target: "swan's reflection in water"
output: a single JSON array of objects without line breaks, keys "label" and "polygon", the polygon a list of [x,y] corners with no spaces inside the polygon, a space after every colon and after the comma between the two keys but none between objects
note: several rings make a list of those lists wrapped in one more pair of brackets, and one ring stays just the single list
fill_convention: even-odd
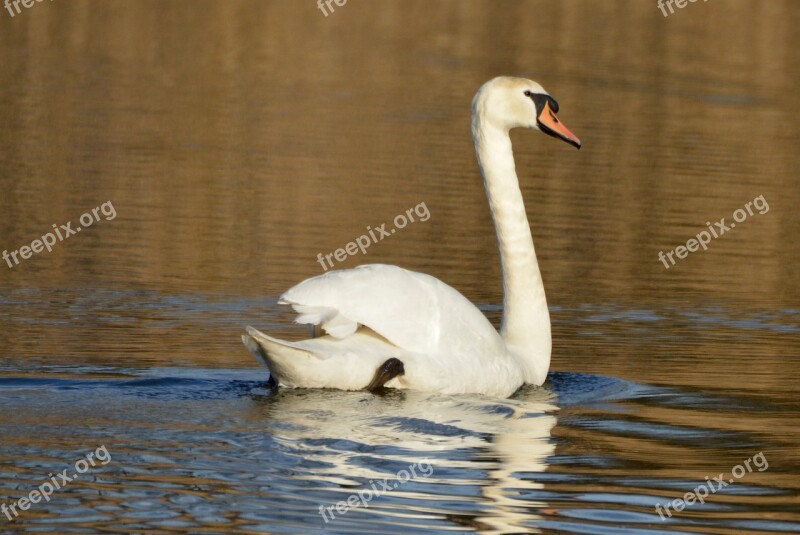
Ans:
[{"label": "swan's reflection in water", "polygon": [[[267,422],[277,444],[302,458],[295,477],[325,490],[324,503],[308,507],[333,507],[332,528],[348,516],[363,525],[366,515],[378,515],[377,522],[420,527],[420,521],[430,527],[432,521],[442,529],[464,526],[486,533],[536,532],[537,510],[546,504],[531,500],[530,493],[544,488],[535,475],[546,471],[548,459],[555,451],[550,432],[556,423],[555,394],[544,388],[529,387],[508,401],[471,396],[444,396],[426,393],[391,391],[385,396],[349,392],[281,390],[261,399],[258,406],[270,414],[257,416]],[[344,515],[336,513],[335,505],[362,491],[372,489],[372,483],[385,480],[397,488],[374,498],[366,507],[358,506]],[[397,473],[416,465],[416,477],[401,484]]]}]

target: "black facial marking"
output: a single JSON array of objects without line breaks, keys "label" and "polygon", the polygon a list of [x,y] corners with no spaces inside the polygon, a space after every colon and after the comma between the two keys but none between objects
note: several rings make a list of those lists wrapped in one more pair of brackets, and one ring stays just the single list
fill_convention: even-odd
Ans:
[{"label": "black facial marking", "polygon": [[543,112],[545,103],[549,103],[549,106],[553,113],[558,113],[559,109],[559,105],[555,99],[549,95],[543,94],[531,93],[529,90],[524,93],[531,98],[535,104],[537,111],[537,118]]}]

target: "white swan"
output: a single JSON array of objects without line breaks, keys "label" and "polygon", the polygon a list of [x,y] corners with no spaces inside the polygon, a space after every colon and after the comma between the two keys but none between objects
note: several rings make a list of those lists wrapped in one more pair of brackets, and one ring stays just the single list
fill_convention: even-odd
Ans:
[{"label": "white swan", "polygon": [[387,387],[446,393],[477,393],[507,398],[525,383],[542,385],[548,373],[551,350],[551,328],[545,294],[523,201],[516,174],[509,130],[519,127],[542,131],[580,148],[580,140],[557,119],[558,104],[538,83],[521,78],[497,77],[481,86],[472,103],[472,136],[498,238],[504,289],[504,310],[501,331],[497,332],[480,310],[456,290],[433,277],[388,265],[366,265],[353,269],[332,271],[297,284],[281,296],[279,303],[291,305],[299,315],[295,322],[320,326],[328,335],[296,342],[275,339],[249,326],[242,339],[252,354],[271,371],[271,381],[283,386],[353,390]]}]

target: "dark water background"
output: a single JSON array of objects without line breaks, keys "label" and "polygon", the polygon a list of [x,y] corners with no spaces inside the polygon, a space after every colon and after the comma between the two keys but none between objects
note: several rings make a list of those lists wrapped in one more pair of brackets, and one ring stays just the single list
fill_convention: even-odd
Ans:
[{"label": "dark water background", "polygon": [[[110,200],[117,214],[10,268],[0,262],[0,504],[11,504],[102,445],[111,453],[108,465],[97,466],[10,523],[0,512],[0,532],[103,533],[166,532],[372,533],[441,532],[524,533],[792,533],[800,531],[800,302],[798,230],[800,3],[790,0],[721,0],[693,3],[665,19],[654,1],[350,1],[325,18],[313,1],[61,0],[35,4],[14,17],[0,10],[0,248],[11,252]],[[336,267],[383,261],[435,275],[462,292],[498,323],[502,298],[496,245],[469,138],[469,102],[480,83],[500,73],[536,78],[559,100],[562,120],[585,142],[581,152],[529,131],[512,133],[519,172],[551,309],[554,343],[552,374],[543,389],[527,388],[509,400],[400,393],[383,396],[323,391],[269,391],[238,337],[246,323],[292,339],[305,335],[275,301],[291,285],[323,271],[316,259],[423,201],[432,214]],[[658,259],[658,251],[669,251],[762,194],[769,206],[668,270]],[[762,452],[769,464],[662,522],[653,506],[676,498]],[[325,524],[318,511],[414,465],[433,470]]]}]

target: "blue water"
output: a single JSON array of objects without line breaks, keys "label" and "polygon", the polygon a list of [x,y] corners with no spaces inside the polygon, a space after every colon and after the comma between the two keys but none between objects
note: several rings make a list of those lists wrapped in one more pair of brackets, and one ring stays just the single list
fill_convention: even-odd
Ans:
[{"label": "blue water", "polygon": [[[0,369],[0,402],[3,408],[0,502],[12,503],[46,481],[48,474],[60,472],[103,445],[111,458],[53,494],[51,501],[36,504],[3,529],[70,533],[132,532],[141,530],[281,533],[470,532],[654,533],[664,529],[682,533],[701,533],[708,529],[800,532],[795,510],[797,488],[783,485],[792,475],[780,462],[780,450],[789,446],[728,425],[716,425],[712,415],[744,413],[770,419],[780,418],[782,407],[761,400],[710,394],[684,388],[649,386],[597,375],[555,372],[542,388],[527,387],[509,400],[396,392],[384,396],[333,391],[269,390],[264,369],[225,369],[74,367],[42,367],[35,370],[9,366]],[[661,521],[653,508],[697,487],[707,474],[712,477],[763,450],[771,464],[765,472],[755,470],[679,517]],[[351,496],[383,489],[377,482],[385,480],[393,489],[365,499],[341,514],[334,507]],[[719,459],[724,450],[731,466]]]}]

